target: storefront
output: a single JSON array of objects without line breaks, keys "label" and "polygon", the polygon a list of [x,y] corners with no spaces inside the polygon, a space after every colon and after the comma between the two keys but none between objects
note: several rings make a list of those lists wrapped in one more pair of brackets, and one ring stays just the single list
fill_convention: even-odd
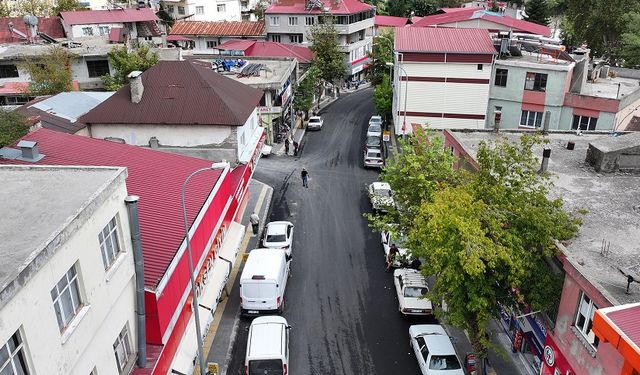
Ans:
[{"label": "storefront", "polygon": [[530,313],[526,314],[503,307],[501,313],[500,323],[510,339],[512,351],[521,353],[526,362],[535,373],[540,373],[543,357],[544,344],[546,339],[547,334],[546,329],[537,317],[535,313]]},{"label": "storefront", "polygon": [[576,375],[576,373],[569,364],[568,362],[553,340],[551,335],[547,335],[543,350],[543,361],[540,373],[542,375]]}]

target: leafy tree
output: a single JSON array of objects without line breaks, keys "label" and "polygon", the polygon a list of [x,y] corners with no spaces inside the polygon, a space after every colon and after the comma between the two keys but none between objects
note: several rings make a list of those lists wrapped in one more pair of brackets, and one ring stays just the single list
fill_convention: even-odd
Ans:
[{"label": "leafy tree", "polygon": [[549,17],[550,13],[548,3],[547,5],[547,0],[530,0],[526,6],[526,15],[527,15],[524,19],[527,21],[547,26],[550,22]]},{"label": "leafy tree", "polygon": [[128,75],[133,71],[145,71],[157,63],[159,57],[157,53],[151,53],[149,45],[142,45],[130,52],[126,46],[116,46],[108,54],[111,65],[115,72],[115,76],[107,75],[102,77],[106,89],[113,92],[128,83]]},{"label": "leafy tree", "polygon": [[493,1],[490,9],[489,10],[493,12],[499,12],[500,10],[499,6],[498,5],[497,1]]},{"label": "leafy tree", "polygon": [[375,86],[374,91],[374,96],[376,108],[378,113],[388,122],[391,118],[392,114],[392,110],[393,90],[391,84],[389,75],[384,75],[382,82]]},{"label": "leafy tree", "polygon": [[12,9],[8,6],[7,2],[3,2],[5,1],[1,2],[0,3],[0,17],[4,18],[9,17],[11,17],[12,13]]},{"label": "leafy tree", "polygon": [[22,66],[28,73],[31,79],[28,89],[29,93],[36,96],[43,95],[53,95],[58,93],[72,90],[72,79],[71,64],[75,56],[62,47],[58,46],[51,46],[45,54],[34,58],[27,59]]},{"label": "leafy tree", "polygon": [[157,14],[158,18],[160,19],[162,23],[170,28],[174,25],[175,21],[175,20],[165,9],[161,2],[160,4],[160,9]]},{"label": "leafy tree", "polygon": [[402,17],[419,16],[421,17],[430,15],[436,13],[439,9],[444,7],[451,8],[459,7],[466,1],[458,0],[387,0],[385,9],[388,15]]},{"label": "leafy tree", "polygon": [[11,111],[4,109],[0,109],[0,148],[11,144],[29,132],[30,125],[27,122],[25,117],[20,113],[16,111]]},{"label": "leafy tree", "polygon": [[313,63],[319,70],[319,78],[327,82],[334,84],[345,76],[345,56],[340,50],[338,44],[338,33],[332,22],[328,22],[332,17],[323,15],[324,23],[314,25],[311,29],[309,37],[312,44],[310,48],[315,55]]},{"label": "leafy tree", "polygon": [[640,13],[630,13],[624,16],[627,24],[627,31],[621,35],[621,40],[622,46],[621,55],[624,59],[624,65],[627,67],[635,67],[640,65]]},{"label": "leafy tree", "polygon": [[302,111],[306,113],[312,108],[313,104],[314,94],[318,88],[318,87],[321,82],[319,78],[320,71],[315,65],[311,65],[304,75],[302,80],[296,84],[294,100],[293,104],[294,109]]},{"label": "leafy tree", "polygon": [[269,7],[270,3],[269,1],[265,0],[260,0],[256,3],[254,13],[258,21],[259,20],[264,20],[265,10]]},{"label": "leafy tree", "polygon": [[47,16],[52,15],[52,9],[47,1],[41,0],[20,0],[15,5],[13,13],[18,16],[30,15],[39,16]]},{"label": "leafy tree", "polygon": [[394,41],[394,34],[393,30],[385,30],[382,34],[375,37],[372,50],[369,55],[372,61],[368,70],[368,77],[372,85],[376,85],[382,82],[383,78],[388,74],[389,68],[386,64],[394,61],[393,55]]},{"label": "leafy tree", "polygon": [[52,15],[56,15],[64,11],[74,11],[78,10],[87,9],[82,5],[80,4],[78,0],[57,0],[56,4],[57,5],[53,7],[52,11]]}]

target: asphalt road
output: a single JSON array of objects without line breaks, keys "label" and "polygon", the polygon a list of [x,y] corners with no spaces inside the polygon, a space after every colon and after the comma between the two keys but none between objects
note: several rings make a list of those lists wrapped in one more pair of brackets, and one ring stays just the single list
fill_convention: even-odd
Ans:
[{"label": "asphalt road", "polygon": [[[344,96],[329,106],[323,114],[324,128],[317,132],[306,132],[300,157],[274,156],[262,159],[253,177],[274,187],[274,193],[269,221],[290,219],[295,225],[291,276],[286,290],[284,316],[292,327],[290,349],[290,368],[293,375],[320,374],[420,374],[419,369],[408,345],[408,329],[410,324],[433,322],[428,319],[406,319],[399,313],[391,273],[385,272],[385,263],[379,234],[370,229],[363,214],[371,209],[366,193],[367,184],[377,179],[379,172],[362,168],[362,149],[369,117],[374,114],[371,88]],[[242,374],[249,320],[242,319],[233,349],[228,374]],[[300,171],[304,166],[310,173],[309,189],[302,187]]]}]

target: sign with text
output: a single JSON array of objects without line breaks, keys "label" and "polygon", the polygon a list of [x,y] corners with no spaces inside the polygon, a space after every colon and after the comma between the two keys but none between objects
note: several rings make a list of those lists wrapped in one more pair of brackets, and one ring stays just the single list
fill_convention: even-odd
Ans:
[{"label": "sign with text", "polygon": [[383,141],[387,142],[390,141],[390,133],[391,135],[390,131],[384,131],[383,134]]}]

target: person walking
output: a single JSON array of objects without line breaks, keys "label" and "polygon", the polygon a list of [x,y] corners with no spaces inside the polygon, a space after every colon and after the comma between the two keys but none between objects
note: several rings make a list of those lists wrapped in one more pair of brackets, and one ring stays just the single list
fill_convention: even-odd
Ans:
[{"label": "person walking", "polygon": [[289,155],[289,148],[290,142],[288,137],[286,137],[284,142],[285,152],[286,155]]},{"label": "person walking", "polygon": [[303,184],[303,187],[308,188],[308,182],[309,174],[308,172],[304,167],[301,172],[301,176]]},{"label": "person walking", "polygon": [[250,215],[250,222],[252,226],[253,235],[251,236],[255,236],[258,234],[260,219],[258,215],[254,212]]},{"label": "person walking", "polygon": [[297,156],[298,154],[299,147],[299,143],[295,140],[293,142],[294,152],[294,156]]},{"label": "person walking", "polygon": [[389,250],[387,257],[387,266],[386,271],[389,271],[391,267],[392,267],[396,257],[399,253],[399,250],[395,244],[392,244]]}]

